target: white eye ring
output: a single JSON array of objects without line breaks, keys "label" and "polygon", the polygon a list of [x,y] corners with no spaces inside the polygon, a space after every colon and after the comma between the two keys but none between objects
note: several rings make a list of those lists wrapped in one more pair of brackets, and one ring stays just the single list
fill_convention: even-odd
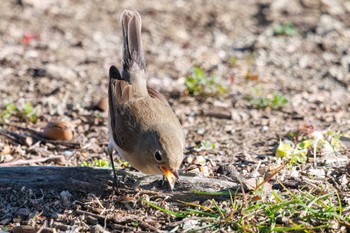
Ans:
[{"label": "white eye ring", "polygon": [[161,162],[162,160],[162,156],[160,151],[156,151],[154,154],[154,157],[156,161]]}]

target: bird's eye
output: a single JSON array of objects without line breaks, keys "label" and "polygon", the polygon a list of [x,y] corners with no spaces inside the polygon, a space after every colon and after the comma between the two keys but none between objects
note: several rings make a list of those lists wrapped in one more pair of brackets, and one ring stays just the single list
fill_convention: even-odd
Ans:
[{"label": "bird's eye", "polygon": [[159,162],[162,161],[162,156],[160,151],[156,151],[154,154],[154,156],[155,160]]}]

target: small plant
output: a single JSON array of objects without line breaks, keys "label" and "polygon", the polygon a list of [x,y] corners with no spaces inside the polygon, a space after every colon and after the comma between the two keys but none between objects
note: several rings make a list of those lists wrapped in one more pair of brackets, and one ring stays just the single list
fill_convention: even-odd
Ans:
[{"label": "small plant", "polygon": [[277,93],[276,93],[271,96],[270,95],[266,96],[256,97],[248,96],[248,99],[251,104],[255,107],[259,109],[262,109],[270,107],[271,108],[274,110],[278,110],[280,109],[288,103],[288,101],[287,97],[281,94]]},{"label": "small plant", "polygon": [[96,159],[90,163],[85,161],[80,165],[83,167],[97,167],[101,168],[106,167],[110,167],[110,165],[109,161],[101,159]]},{"label": "small plant", "polygon": [[[85,161],[80,165],[83,167],[99,167],[97,168],[111,167],[111,165],[109,161],[101,159],[95,159],[94,161],[90,162]],[[129,167],[129,166],[128,162],[120,160],[119,161],[118,159],[117,164],[119,164],[123,167]]]},{"label": "small plant", "polygon": [[7,122],[8,122],[11,117],[14,116],[15,116],[23,120],[28,120],[33,123],[36,123],[37,119],[37,115],[34,108],[32,106],[28,101],[24,106],[17,106],[13,103],[7,103],[4,108],[0,113],[0,121]]},{"label": "small plant", "polygon": [[208,150],[210,149],[213,150],[216,148],[216,144],[209,141],[202,140],[200,143],[200,147],[205,149]]},{"label": "small plant", "polygon": [[212,199],[206,201],[202,204],[178,201],[184,206],[182,210],[173,211],[162,207],[151,201],[143,200],[149,206],[175,218],[180,219],[184,222],[195,219],[192,224],[185,229],[181,229],[185,225],[179,225],[179,229],[189,232],[203,231],[210,232],[225,230],[229,232],[233,231],[242,232],[317,232],[321,229],[329,229],[336,223],[340,225],[349,226],[350,215],[343,215],[344,208],[339,200],[339,194],[335,191],[331,192],[322,190],[322,186],[319,190],[289,190],[279,181],[284,191],[272,190],[268,199],[257,198],[258,192],[254,192],[241,195],[237,194],[233,195],[230,191],[209,192],[194,191],[197,195],[214,196],[227,196],[228,200],[220,203]]},{"label": "small plant", "polygon": [[284,23],[276,25],[273,29],[274,35],[281,35],[292,36],[296,34],[298,32],[296,27],[295,26],[292,22],[286,22],[288,23]]},{"label": "small plant", "polygon": [[290,164],[299,163],[305,163],[307,159],[306,155],[307,155],[309,149],[312,145],[312,141],[310,140],[305,140],[300,142],[296,144],[294,142],[287,140],[283,140],[285,141],[280,141],[278,148],[276,150],[276,157],[284,158],[288,159]]},{"label": "small plant", "polygon": [[227,92],[227,88],[226,88],[220,84],[218,78],[214,77],[207,76],[204,72],[202,68],[195,66],[192,70],[192,74],[187,77],[185,81],[185,85],[189,94],[193,96],[215,96],[221,94],[223,94]]},{"label": "small plant", "polygon": [[290,132],[286,139],[280,141],[278,148],[277,147],[275,156],[289,160],[289,164],[300,163],[305,163],[307,159],[307,155],[312,153],[316,159],[316,153],[320,152],[326,156],[329,155],[334,155],[344,149],[342,144],[340,140],[341,134],[330,131],[314,131],[306,133],[302,130],[295,132]]}]

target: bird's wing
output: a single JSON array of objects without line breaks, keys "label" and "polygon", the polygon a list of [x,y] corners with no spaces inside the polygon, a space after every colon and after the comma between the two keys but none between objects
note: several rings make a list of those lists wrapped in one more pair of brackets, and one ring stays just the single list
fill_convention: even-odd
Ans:
[{"label": "bird's wing", "polygon": [[147,89],[149,95],[153,98],[159,99],[161,102],[167,106],[169,106],[169,104],[165,97],[158,91],[156,89],[149,87]]},{"label": "bird's wing", "polygon": [[132,87],[126,80],[121,79],[120,73],[116,67],[112,66],[110,70],[110,79],[108,92],[109,112],[109,122],[110,132],[116,145],[124,151],[130,154],[133,150],[132,143],[135,139],[133,137],[136,125],[136,120],[132,113],[127,109],[128,105],[127,103],[134,98],[134,95]]}]

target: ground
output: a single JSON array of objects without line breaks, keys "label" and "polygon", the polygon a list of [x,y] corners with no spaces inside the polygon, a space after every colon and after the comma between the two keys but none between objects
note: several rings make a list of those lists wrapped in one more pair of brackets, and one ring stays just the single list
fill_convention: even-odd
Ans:
[{"label": "ground", "polygon": [[[0,231],[34,232],[40,229],[47,231],[101,232],[106,231],[189,231],[193,230],[250,231],[282,231],[293,230],[306,231],[345,232],[350,229],[349,146],[347,141],[350,133],[350,2],[346,0],[311,0],[289,1],[283,0],[215,1],[112,1],[24,0],[3,2],[0,11],[0,85],[1,105],[0,166],[29,165],[104,167],[108,157],[104,150],[108,142],[107,114],[94,106],[107,95],[108,69],[112,64],[121,67],[121,32],[119,17],[123,9],[134,9],[140,12],[143,22],[142,34],[147,66],[148,84],[160,90],[168,99],[186,132],[186,149],[181,174],[193,174],[209,181],[226,180],[241,187],[232,189],[237,200],[230,204],[230,195],[213,195],[207,200],[191,200],[191,204],[175,200],[174,195],[195,189],[189,185],[182,185],[181,177],[175,193],[171,193],[158,182],[145,188],[130,187],[117,193],[108,191],[101,195],[96,191],[87,193],[46,188],[37,189],[0,186]],[[247,199],[256,204],[274,203],[277,194],[281,197],[314,196],[304,206],[316,208],[287,214],[276,209],[272,217],[260,209],[248,214],[250,206]],[[74,127],[74,136],[71,142],[54,142],[38,138],[32,130],[39,132],[49,121],[66,121]],[[211,90],[197,92],[185,85],[191,75],[202,81],[208,77],[215,77],[220,84],[205,83]],[[334,215],[327,217],[309,214],[322,209],[324,194],[329,198],[325,202],[334,204]],[[262,193],[249,189],[247,183],[255,179],[265,180]],[[308,152],[296,154],[293,147],[308,140],[312,145],[308,147],[301,145]],[[179,212],[189,209],[206,212],[177,215],[166,211]],[[234,203],[236,207],[231,219],[229,206]],[[332,150],[328,153],[320,148],[328,144]],[[126,172],[135,170],[119,163]],[[216,211],[215,221],[207,219]],[[276,151],[289,156],[276,157]],[[290,153],[299,161],[292,163]],[[209,185],[207,191],[219,191]],[[313,150],[318,147],[315,162]],[[220,212],[229,209],[227,216]],[[197,74],[190,73],[197,66]]]}]

